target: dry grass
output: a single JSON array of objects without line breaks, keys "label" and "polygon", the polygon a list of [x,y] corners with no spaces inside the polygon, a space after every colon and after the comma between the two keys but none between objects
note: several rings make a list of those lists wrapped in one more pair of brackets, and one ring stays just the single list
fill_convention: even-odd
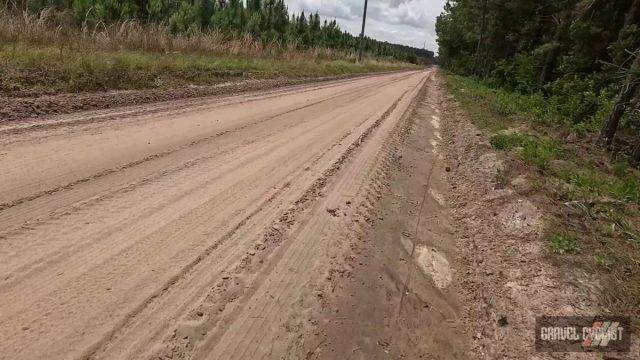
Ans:
[{"label": "dry grass", "polygon": [[111,24],[74,24],[72,14],[45,10],[38,14],[21,13],[15,14],[0,10],[0,92],[8,96],[29,96],[47,93],[188,86],[193,85],[207,85],[233,78],[306,77],[326,76],[354,73],[395,70],[412,66],[395,62],[372,59],[356,64],[354,53],[318,48],[301,51],[291,44],[263,43],[248,36],[228,36],[215,31],[207,32],[195,30],[183,35],[172,34],[167,26],[129,21]]},{"label": "dry grass", "polygon": [[355,60],[355,54],[326,48],[315,48],[303,51],[296,49],[295,44],[283,44],[276,42],[264,44],[248,35],[226,35],[214,30],[205,32],[195,29],[190,30],[188,34],[173,34],[167,25],[155,23],[143,23],[131,20],[110,24],[99,23],[93,24],[86,22],[80,26],[74,25],[73,14],[68,12],[57,12],[52,9],[47,9],[37,14],[32,14],[25,11],[16,15],[0,9],[0,40],[6,43],[14,43],[27,42],[33,45],[57,46],[88,51],[119,51],[123,50],[165,53],[199,53],[211,55],[255,56],[277,58],[289,60],[300,58],[307,60],[327,59],[336,60]]}]

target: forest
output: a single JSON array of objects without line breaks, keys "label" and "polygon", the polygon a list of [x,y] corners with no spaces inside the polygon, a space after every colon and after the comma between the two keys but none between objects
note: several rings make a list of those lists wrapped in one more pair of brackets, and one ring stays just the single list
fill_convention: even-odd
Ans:
[{"label": "forest", "polygon": [[438,17],[436,27],[439,46],[439,63],[453,73],[479,78],[494,87],[532,96],[544,100],[544,115],[571,127],[578,134],[589,132],[597,134],[598,142],[610,148],[620,141],[626,142],[620,146],[637,161],[640,161],[640,116],[636,91],[640,83],[640,0],[542,0],[538,1],[518,0],[452,0],[447,2],[443,13]]},{"label": "forest", "polygon": [[[72,12],[75,24],[106,24],[133,20],[146,23],[159,23],[168,25],[173,33],[187,35],[193,32],[218,31],[230,37],[249,35],[265,43],[275,43],[303,49],[318,47],[350,52],[357,51],[359,46],[359,38],[341,30],[335,20],[321,20],[319,14],[289,14],[285,0],[185,0],[5,0],[4,8],[37,13],[49,8]],[[364,53],[375,58],[386,58],[418,64],[432,62],[434,54],[430,51],[379,41],[365,36]]]}]

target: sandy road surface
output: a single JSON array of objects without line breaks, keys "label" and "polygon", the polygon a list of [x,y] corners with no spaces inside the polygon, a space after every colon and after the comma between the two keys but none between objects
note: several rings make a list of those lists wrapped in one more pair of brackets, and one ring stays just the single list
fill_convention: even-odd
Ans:
[{"label": "sandy road surface", "polygon": [[388,139],[424,83],[433,75],[429,71],[387,74],[218,99],[203,99],[75,115],[36,122],[0,123],[0,340],[0,359],[145,358],[195,358],[228,359],[299,357],[306,351],[300,344],[300,332],[308,327],[306,313],[312,310],[314,280],[324,276],[323,268],[332,260],[328,255],[345,219],[355,219],[377,174],[376,167]]}]

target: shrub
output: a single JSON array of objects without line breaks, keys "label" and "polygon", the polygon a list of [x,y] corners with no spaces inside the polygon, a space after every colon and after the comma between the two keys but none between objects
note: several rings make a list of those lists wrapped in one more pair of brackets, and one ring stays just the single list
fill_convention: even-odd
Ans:
[{"label": "shrub", "polygon": [[196,29],[198,28],[200,20],[199,13],[200,15],[199,5],[192,5],[187,2],[182,2],[178,10],[170,16],[169,21],[169,26],[172,33],[186,33],[195,28]]},{"label": "shrub", "polygon": [[555,118],[562,122],[570,124],[585,122],[598,110],[599,100],[594,89],[594,83],[592,79],[582,79],[574,75],[568,75],[553,82],[549,87],[550,96],[548,101]]}]

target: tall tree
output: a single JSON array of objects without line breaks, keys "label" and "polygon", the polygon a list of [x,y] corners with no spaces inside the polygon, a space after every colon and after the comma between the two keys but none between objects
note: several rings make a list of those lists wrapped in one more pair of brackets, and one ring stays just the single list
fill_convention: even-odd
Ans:
[{"label": "tall tree", "polygon": [[562,37],[568,28],[571,17],[571,11],[567,9],[560,14],[555,19],[556,25],[556,29],[552,40],[548,47],[547,53],[542,68],[539,79],[538,85],[541,89],[550,80],[558,58],[561,51],[562,41]]},{"label": "tall tree", "polygon": [[480,69],[478,68],[481,55],[482,46],[483,46],[486,28],[487,4],[488,0],[481,0],[480,14],[480,21],[479,34],[475,54],[474,59],[473,72],[477,75]]},{"label": "tall tree", "polygon": [[602,127],[600,135],[600,140],[607,145],[611,145],[619,126],[620,121],[629,103],[632,99],[640,83],[640,49],[635,53],[635,58],[628,71],[628,74],[626,80],[619,93],[616,99],[613,109],[609,115],[605,120]]}]

